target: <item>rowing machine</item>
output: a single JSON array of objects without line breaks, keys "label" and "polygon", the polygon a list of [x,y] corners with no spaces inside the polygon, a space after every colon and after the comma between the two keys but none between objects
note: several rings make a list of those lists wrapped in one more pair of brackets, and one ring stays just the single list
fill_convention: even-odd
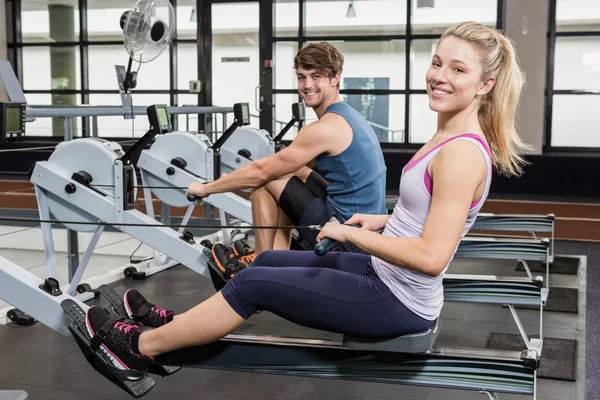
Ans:
[{"label": "rowing machine", "polygon": [[[155,217],[151,199],[153,195],[159,199],[163,205],[174,207],[188,207],[186,217],[191,214],[195,205],[183,195],[183,191],[174,189],[188,187],[192,182],[216,180],[222,172],[230,172],[250,162],[254,159],[268,156],[274,153],[276,144],[295,123],[302,120],[304,114],[302,104],[293,104],[292,109],[292,118],[281,132],[273,139],[263,132],[248,126],[247,121],[226,131],[215,144],[211,145],[206,135],[187,132],[173,132],[169,129],[167,134],[158,136],[152,146],[147,150],[142,151],[137,165],[140,169],[146,203],[146,211],[149,216]],[[215,202],[215,207],[219,210],[220,222],[227,226],[233,225],[230,218],[232,206],[224,202]],[[228,230],[223,229],[223,242],[229,244],[244,235],[238,235],[239,229]],[[250,202],[243,218],[238,218],[237,224],[252,223]],[[168,223],[168,208],[161,213],[163,223]],[[216,161],[211,153],[218,154],[222,158],[217,171]],[[236,120],[243,120],[243,116],[236,116]]]},{"label": "rowing machine", "polygon": [[[104,224],[94,225],[99,222],[113,223],[115,228],[131,236],[168,257],[168,264],[156,259],[145,273],[154,273],[180,263],[210,279],[207,249],[194,241],[193,235],[180,229],[179,233],[168,227],[148,227],[144,225],[158,223],[154,218],[135,209],[137,190],[137,178],[133,166],[141,161],[140,156],[144,148],[168,130],[168,117],[165,106],[149,106],[147,110],[150,126],[149,131],[126,152],[116,143],[96,138],[85,138],[59,143],[47,161],[37,162],[31,172],[30,180],[34,185],[41,220],[50,221],[50,214],[62,221],[71,221],[62,225],[74,231],[94,233],[77,270],[65,292],[71,296],[75,293],[86,266],[104,229]],[[207,197],[204,201],[209,204],[224,207],[229,214],[241,219],[250,219],[249,201],[233,194],[226,193]],[[58,289],[56,258],[51,227],[49,223],[41,223],[42,233],[48,268],[47,288],[50,292]],[[210,179],[219,172],[218,142],[207,154],[213,158],[204,164],[206,168],[201,175]],[[248,103],[234,105],[236,119],[228,131],[232,131],[248,121],[249,111]],[[119,225],[118,223],[140,225],[136,226]],[[175,179],[182,174],[175,174]]]},{"label": "rowing machine", "polygon": [[294,103],[292,106],[292,118],[278,134],[272,138],[267,131],[250,127],[242,127],[234,132],[223,146],[221,150],[222,156],[222,168],[223,172],[228,173],[245,165],[254,160],[267,157],[275,153],[280,146],[279,142],[291,128],[298,122],[304,121],[305,115],[303,103]]},{"label": "rowing machine", "polygon": [[[152,369],[146,372],[117,370],[101,350],[92,350],[92,342],[84,325],[84,316],[89,306],[65,293],[52,295],[40,288],[44,281],[26,270],[0,256],[0,298],[31,315],[43,324],[77,343],[89,363],[100,373],[135,398],[143,397],[156,384],[150,373],[165,376],[174,372],[173,367],[187,367],[282,375],[434,387],[478,391],[489,396],[490,400],[497,399],[496,392],[536,396],[536,381],[539,356],[535,351],[505,351],[440,347],[434,345],[441,328],[438,320],[426,331],[399,337],[382,339],[344,336],[338,341],[232,334],[214,343],[182,349],[156,357]],[[94,338],[96,343],[101,339],[101,334]]]}]

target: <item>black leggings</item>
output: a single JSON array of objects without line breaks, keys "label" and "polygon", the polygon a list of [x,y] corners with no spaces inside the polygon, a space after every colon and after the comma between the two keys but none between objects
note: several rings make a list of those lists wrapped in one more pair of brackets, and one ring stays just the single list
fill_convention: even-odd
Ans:
[{"label": "black leggings", "polygon": [[398,336],[426,330],[432,325],[432,321],[425,320],[408,309],[400,302],[380,279],[372,267],[370,255],[341,252],[332,252],[320,257],[308,251],[276,250],[264,252],[257,256],[250,267],[236,274],[221,291],[227,302],[242,318],[247,319],[252,315],[261,311],[268,311],[297,324],[316,329],[345,334],[377,337]]}]

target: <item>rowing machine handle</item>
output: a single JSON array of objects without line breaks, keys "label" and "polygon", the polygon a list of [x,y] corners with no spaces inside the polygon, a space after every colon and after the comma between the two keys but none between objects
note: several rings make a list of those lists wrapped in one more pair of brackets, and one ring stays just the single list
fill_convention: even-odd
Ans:
[{"label": "rowing machine handle", "polygon": [[[317,255],[322,256],[326,254],[335,246],[336,242],[333,240],[329,238],[324,238],[318,243],[314,246],[314,251]],[[350,226],[357,227],[361,228],[361,225],[357,224],[350,224]]]},{"label": "rowing machine handle", "polygon": [[192,193],[188,193],[187,195],[187,199],[191,202],[195,201],[197,200],[197,196],[196,195]]},{"label": "rowing machine handle", "polygon": [[329,238],[324,238],[324,239],[317,243],[314,247],[314,251],[317,255],[322,256],[326,254],[333,248],[336,243],[335,241]]}]

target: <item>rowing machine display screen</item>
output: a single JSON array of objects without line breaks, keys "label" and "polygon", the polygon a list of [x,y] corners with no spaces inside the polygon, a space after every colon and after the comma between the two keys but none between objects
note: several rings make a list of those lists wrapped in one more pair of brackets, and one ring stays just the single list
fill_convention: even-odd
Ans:
[{"label": "rowing machine display screen", "polygon": [[158,111],[158,115],[159,125],[162,127],[160,128],[165,127],[169,126],[169,124],[167,114],[166,109],[167,108],[161,107],[157,109]]},{"label": "rowing machine display screen", "polygon": [[296,103],[292,104],[292,110],[293,116],[296,121],[303,121],[305,117],[305,113],[304,104],[302,103]]},{"label": "rowing machine display screen", "polygon": [[26,107],[26,103],[16,102],[0,102],[0,117],[2,122],[0,132],[0,144],[4,144],[8,142],[16,141],[24,139],[25,129]]},{"label": "rowing machine display screen", "polygon": [[171,132],[172,128],[167,110],[167,105],[152,105],[147,108],[147,113],[151,129],[155,130],[157,134]]},{"label": "rowing machine display screen", "polygon": [[250,119],[249,104],[247,103],[237,103],[235,104],[234,105],[234,116],[237,122],[237,125],[240,126],[249,125],[250,123]]}]

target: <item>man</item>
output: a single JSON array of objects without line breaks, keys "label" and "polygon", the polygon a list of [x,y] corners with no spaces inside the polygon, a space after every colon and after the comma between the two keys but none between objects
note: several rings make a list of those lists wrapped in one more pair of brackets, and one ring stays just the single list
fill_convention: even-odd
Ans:
[{"label": "man", "polygon": [[[385,199],[386,169],[380,145],[372,127],[357,111],[341,100],[339,91],[344,59],[341,53],[330,44],[322,42],[309,44],[299,50],[294,61],[298,82],[298,90],[306,106],[313,108],[318,119],[302,128],[289,146],[269,157],[256,160],[208,184],[193,182],[187,190],[201,198],[213,194],[249,188],[254,189],[251,195],[253,226],[290,226],[323,225],[333,217],[343,223],[356,213],[373,214],[387,214]],[[213,256],[221,271],[234,272],[248,265],[256,254],[270,249],[289,249],[291,240],[291,229],[255,229],[256,242],[255,251],[236,243],[231,251],[221,244],[213,246]],[[299,230],[302,237],[311,245],[316,245],[317,230]],[[315,162],[320,174],[307,166]],[[347,247],[339,250],[353,251]]]}]

